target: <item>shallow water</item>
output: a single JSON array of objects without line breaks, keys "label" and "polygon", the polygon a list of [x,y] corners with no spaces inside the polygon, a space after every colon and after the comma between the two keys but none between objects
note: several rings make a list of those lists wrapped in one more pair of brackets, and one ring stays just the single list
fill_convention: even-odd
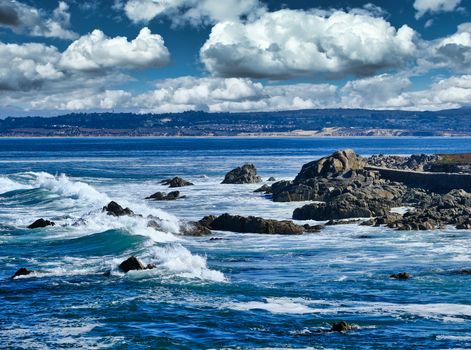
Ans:
[{"label": "shallow water", "polygon": [[[291,179],[295,176],[303,164],[340,148],[353,148],[362,155],[377,153],[394,154],[467,152],[471,151],[471,139],[437,138],[235,139],[0,139],[0,348],[76,349],[213,348],[422,349],[454,349],[471,347],[471,276],[456,275],[455,270],[471,267],[471,232],[452,229],[434,232],[404,232],[352,225],[329,227],[320,233],[289,237],[215,232],[214,236],[223,239],[210,241],[208,237],[188,238],[178,235],[178,221],[195,220],[209,214],[229,213],[287,220],[301,203],[273,203],[262,195],[251,192],[259,185],[220,185],[224,173],[248,161],[256,164],[263,178]],[[178,174],[196,184],[180,190],[188,198],[171,202],[148,202],[143,198],[157,191],[167,191],[158,181]],[[166,221],[162,233],[147,227],[146,220],[139,218],[115,218],[102,214],[100,208],[112,199],[144,215],[156,215]],[[145,262],[158,264],[158,269],[122,274],[116,266],[129,255],[136,255]],[[337,320],[346,320],[360,327],[347,335],[324,332]],[[39,217],[50,218],[58,224],[53,228],[27,230],[26,226]],[[11,280],[10,276],[20,267],[38,270],[33,275]],[[410,281],[390,280],[388,275],[404,271],[414,274]]]}]

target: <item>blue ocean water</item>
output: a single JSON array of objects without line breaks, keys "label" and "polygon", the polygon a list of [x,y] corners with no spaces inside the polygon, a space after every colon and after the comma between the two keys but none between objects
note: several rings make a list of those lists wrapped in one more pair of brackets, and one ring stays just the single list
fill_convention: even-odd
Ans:
[{"label": "blue ocean water", "polygon": [[[328,227],[320,233],[293,237],[214,232],[222,240],[212,240],[208,237],[184,237],[178,234],[178,222],[224,212],[289,220],[294,209],[304,203],[273,203],[262,195],[252,193],[258,185],[219,185],[226,171],[247,162],[255,163],[262,178],[292,179],[303,164],[342,148],[352,148],[362,155],[378,153],[393,154],[471,152],[471,138],[276,138],[124,139],[0,139],[0,348],[5,349],[268,349],[272,348],[329,349],[471,349],[471,276],[455,274],[458,269],[471,268],[471,232],[449,229],[433,232],[400,232],[387,229],[349,225]],[[181,190],[187,198],[171,202],[150,202],[143,199],[154,192],[168,190],[158,182],[176,174],[196,183]],[[166,221],[162,232],[148,227],[145,220],[138,217],[112,218],[99,210],[111,199],[144,215],[157,215]],[[146,263],[156,263],[157,269],[121,274],[116,266],[129,255],[136,255]],[[360,327],[345,335],[326,332],[332,323],[343,319]],[[58,225],[47,229],[27,230],[26,226],[39,217],[53,219]],[[10,276],[21,266],[38,271],[32,275],[12,280]],[[388,275],[403,271],[409,271],[414,277],[407,281],[390,280]]]}]

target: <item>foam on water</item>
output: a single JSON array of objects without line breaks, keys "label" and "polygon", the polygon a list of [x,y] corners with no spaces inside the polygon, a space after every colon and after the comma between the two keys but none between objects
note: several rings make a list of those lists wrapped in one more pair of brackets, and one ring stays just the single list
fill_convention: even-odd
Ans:
[{"label": "foam on water", "polygon": [[430,319],[435,319],[447,322],[465,322],[471,315],[471,305],[463,304],[440,303],[432,304],[400,304],[380,302],[331,301],[323,300],[310,300],[299,298],[266,298],[265,301],[255,301],[223,304],[223,307],[241,311],[258,310],[264,310],[272,313],[293,314],[307,314],[307,313],[328,315],[363,314],[382,316],[390,316],[399,317],[407,315],[412,315],[423,318]]},{"label": "foam on water", "polygon": [[[34,236],[32,231],[30,239],[71,239],[94,234],[111,230],[123,230],[131,234],[145,236],[151,239],[143,256],[148,262],[157,263],[159,274],[169,277],[175,276],[179,277],[220,282],[225,281],[224,275],[217,271],[208,269],[205,257],[193,254],[180,244],[173,245],[155,246],[157,244],[182,241],[178,234],[180,230],[181,222],[177,217],[157,208],[151,208],[144,202],[134,202],[125,198],[112,198],[124,207],[129,207],[138,215],[117,217],[108,215],[102,211],[102,206],[112,200],[107,194],[99,191],[92,186],[82,181],[76,181],[63,174],[56,176],[43,172],[29,172],[16,175],[31,188],[41,189],[58,198],[57,211],[61,210],[64,204],[63,200],[69,200],[68,204],[73,206],[72,212],[78,214],[86,208],[96,208],[77,217],[71,216],[58,220],[55,227],[42,230],[41,237]],[[38,272],[20,278],[52,276],[83,275],[98,273],[107,268],[116,270],[117,265],[126,257],[115,258],[111,264],[98,259],[76,259],[66,258],[52,266],[41,266]],[[148,222],[154,218],[158,218],[160,228],[156,229],[148,226]],[[26,225],[29,221],[22,216],[16,221]],[[6,178],[5,184],[11,186],[17,182]]]}]

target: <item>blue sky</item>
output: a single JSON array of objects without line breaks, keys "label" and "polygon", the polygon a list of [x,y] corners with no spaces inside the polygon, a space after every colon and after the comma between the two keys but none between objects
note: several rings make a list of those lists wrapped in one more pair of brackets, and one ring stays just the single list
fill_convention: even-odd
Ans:
[{"label": "blue sky", "polygon": [[78,111],[180,112],[185,110],[228,111],[262,111],[314,108],[352,108],[430,110],[456,108],[471,105],[471,0],[338,1],[322,0],[265,1],[261,0],[43,0],[0,0],[0,117],[11,115],[49,115]]}]

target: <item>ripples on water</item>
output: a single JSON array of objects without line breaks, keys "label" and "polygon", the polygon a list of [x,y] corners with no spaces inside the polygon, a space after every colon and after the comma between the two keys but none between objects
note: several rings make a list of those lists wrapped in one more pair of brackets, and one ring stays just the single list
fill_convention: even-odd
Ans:
[{"label": "ripples on water", "polygon": [[[360,154],[387,153],[397,154],[462,152],[471,150],[471,139],[346,139],[38,139],[34,140],[0,139],[0,348],[108,348],[129,349],[152,348],[292,348],[448,349],[471,347],[471,276],[455,274],[456,269],[471,268],[470,232],[451,229],[434,232],[403,232],[351,225],[329,227],[320,233],[293,237],[215,233],[221,240],[210,241],[208,237],[186,238],[178,235],[178,220],[195,220],[209,214],[231,213],[285,219],[302,203],[273,203],[260,194],[251,193],[258,185],[219,185],[226,171],[245,162],[255,162],[263,178],[289,179],[295,175],[303,164],[340,148],[355,148]],[[180,190],[188,198],[171,202],[148,202],[142,199],[153,192],[167,190],[158,183],[161,179],[179,174],[197,184]],[[102,214],[100,208],[112,199],[144,215],[156,215],[165,220],[162,232],[147,227],[146,220],[136,217],[115,218]],[[116,267],[123,260],[134,253],[146,263],[157,263],[158,269],[121,274]],[[338,319],[358,324],[359,329],[346,335],[322,332]],[[26,226],[41,216],[57,222],[57,227],[27,231]],[[38,272],[12,281],[9,277],[22,265]],[[390,280],[388,275],[403,271],[409,271],[415,277],[408,281]]]}]

